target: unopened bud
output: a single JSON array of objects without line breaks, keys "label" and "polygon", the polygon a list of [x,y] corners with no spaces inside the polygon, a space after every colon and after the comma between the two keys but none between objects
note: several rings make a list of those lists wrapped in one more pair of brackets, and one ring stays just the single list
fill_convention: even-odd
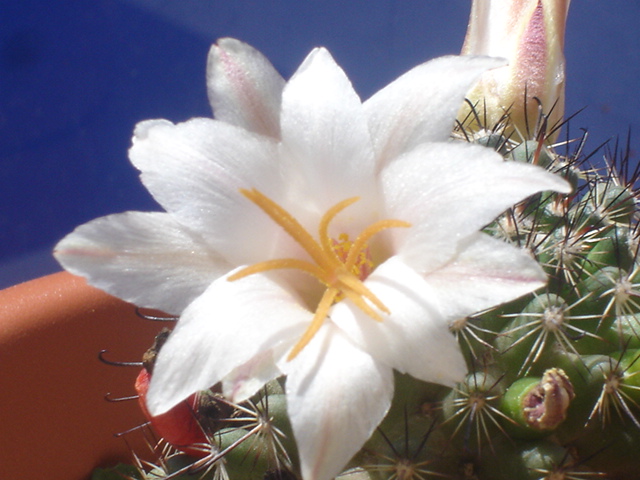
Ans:
[{"label": "unopened bud", "polygon": [[[565,64],[563,51],[565,28],[570,0],[473,0],[469,24],[462,51],[462,55],[484,55],[507,58],[509,66],[494,69],[485,73],[467,95],[481,119],[486,119],[485,125],[475,127],[492,127],[500,123],[507,111],[512,125],[524,138],[536,124],[540,104],[544,114],[548,116],[547,124],[549,129],[562,120],[564,112]],[[459,117],[461,121],[469,116],[469,106],[464,106]]]}]

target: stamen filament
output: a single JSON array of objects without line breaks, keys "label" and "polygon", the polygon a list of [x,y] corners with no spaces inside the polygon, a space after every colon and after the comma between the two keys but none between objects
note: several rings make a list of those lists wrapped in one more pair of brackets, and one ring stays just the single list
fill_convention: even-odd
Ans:
[{"label": "stamen filament", "polygon": [[261,209],[276,223],[282,227],[319,265],[325,268],[330,268],[333,266],[327,263],[327,257],[320,245],[315,240],[295,218],[271,199],[267,197],[256,189],[249,190],[241,188],[240,192]]},{"label": "stamen filament", "polygon": [[228,281],[235,281],[253,274],[260,273],[271,270],[280,269],[297,269],[312,275],[325,285],[330,286],[330,280],[326,272],[316,265],[306,261],[297,259],[276,259],[257,263],[243,268],[227,278]]},{"label": "stamen filament", "polygon": [[329,310],[339,292],[338,288],[328,288],[323,295],[319,303],[311,323],[298,342],[293,348],[287,357],[287,361],[294,359],[311,340],[319,330],[327,316]]},{"label": "stamen filament", "polygon": [[[355,292],[350,289],[343,289],[341,292],[344,296],[350,300],[367,315],[373,319],[378,322],[382,322],[383,320],[381,316],[367,304],[365,300],[359,295]],[[384,313],[389,313],[388,310]]]},{"label": "stamen filament", "polygon": [[363,282],[354,276],[342,274],[338,276],[340,283],[347,287],[359,296],[363,296],[370,300],[378,309],[386,313],[390,313],[387,307],[365,286]]},{"label": "stamen filament", "polygon": [[407,222],[398,220],[389,219],[376,222],[365,228],[355,240],[350,250],[344,265],[348,272],[354,265],[359,253],[364,249],[367,242],[371,237],[385,229],[394,228],[407,228],[411,226],[411,224]]},{"label": "stamen filament", "polygon": [[333,248],[328,232],[328,227],[330,223],[335,217],[339,213],[346,208],[357,201],[360,197],[353,197],[342,201],[330,208],[323,216],[319,225],[319,235],[323,250],[336,261],[336,266],[342,266],[342,262]]}]

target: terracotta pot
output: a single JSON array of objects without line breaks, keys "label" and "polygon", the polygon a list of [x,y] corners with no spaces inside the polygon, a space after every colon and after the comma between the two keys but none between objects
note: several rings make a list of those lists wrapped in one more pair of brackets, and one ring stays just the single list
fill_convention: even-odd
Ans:
[{"label": "terracotta pot", "polygon": [[[161,325],[137,317],[134,307],[87,285],[84,280],[66,273],[58,273],[0,291],[0,479],[84,480],[90,478],[91,471],[98,466],[109,466],[121,461],[130,462],[132,458],[129,447],[123,438],[113,436],[143,423],[144,419],[136,401],[112,403],[104,399],[109,391],[112,398],[134,395],[134,381],[139,369],[109,366],[98,360],[98,351],[107,349],[106,358],[119,361],[139,361],[143,352],[148,348]],[[135,452],[150,452],[139,430],[125,437]]]}]

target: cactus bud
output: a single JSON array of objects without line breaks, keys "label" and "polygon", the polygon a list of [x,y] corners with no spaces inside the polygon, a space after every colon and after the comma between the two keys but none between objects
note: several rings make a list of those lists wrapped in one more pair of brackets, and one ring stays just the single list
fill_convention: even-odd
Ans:
[{"label": "cactus bud", "polygon": [[506,416],[514,421],[522,428],[516,429],[511,429],[513,434],[522,438],[527,438],[543,436],[549,433],[559,426],[566,418],[567,410],[574,395],[573,387],[568,377],[562,369],[553,368],[545,371],[542,378],[536,378],[526,377],[516,381],[507,389],[502,400],[501,409]]},{"label": "cactus bud", "polygon": [[[507,111],[513,127],[523,135],[529,133],[527,125],[533,126],[538,116],[538,104],[534,99],[539,99],[550,126],[560,122],[564,113],[565,63],[563,51],[565,26],[570,0],[474,0],[467,32],[462,50],[462,55],[485,55],[508,58],[509,65],[485,73],[467,96],[479,113],[486,118],[487,127],[500,124]],[[467,106],[458,117],[462,119],[469,115]]]}]

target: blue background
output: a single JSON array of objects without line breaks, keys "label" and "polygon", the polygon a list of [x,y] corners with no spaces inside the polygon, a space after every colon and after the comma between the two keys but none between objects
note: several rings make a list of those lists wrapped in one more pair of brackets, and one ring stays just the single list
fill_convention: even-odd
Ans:
[{"label": "blue background", "polygon": [[[313,46],[326,45],[347,72],[363,99],[414,65],[435,56],[459,53],[468,20],[470,0],[18,0],[0,0],[0,287],[60,269],[49,254],[54,243],[76,226],[100,215],[128,210],[158,210],[126,158],[133,126],[142,119],[163,117],[178,122],[194,116],[211,116],[205,92],[205,61],[210,44],[221,36],[235,36],[253,45],[266,55],[287,78]],[[640,71],[640,2],[625,0],[573,0],[567,28],[566,53],[568,63],[567,112],[589,107],[570,123],[570,132],[578,136],[582,127],[589,128],[591,149],[610,137],[638,131],[640,104],[637,87]]]}]

